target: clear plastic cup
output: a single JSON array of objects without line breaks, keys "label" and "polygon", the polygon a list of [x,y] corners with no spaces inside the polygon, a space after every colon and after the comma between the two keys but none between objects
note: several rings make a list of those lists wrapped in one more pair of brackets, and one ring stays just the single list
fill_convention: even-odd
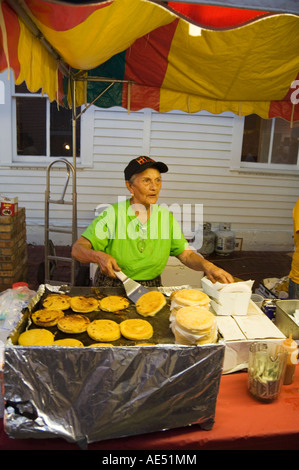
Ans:
[{"label": "clear plastic cup", "polygon": [[251,296],[251,300],[260,308],[261,308],[264,300],[263,296],[262,296],[259,294],[252,294]]},{"label": "clear plastic cup", "polygon": [[248,388],[251,395],[260,401],[267,403],[271,402],[277,398],[280,392],[284,377],[287,357],[287,351],[279,344],[276,343],[256,342],[251,345],[249,352],[248,373]]}]

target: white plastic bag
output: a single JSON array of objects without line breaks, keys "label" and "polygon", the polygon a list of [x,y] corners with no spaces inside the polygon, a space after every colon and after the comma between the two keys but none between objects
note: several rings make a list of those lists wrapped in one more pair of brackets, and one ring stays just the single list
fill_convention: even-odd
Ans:
[{"label": "white plastic bag", "polygon": [[22,310],[25,308],[36,293],[36,292],[29,289],[27,285],[20,284],[20,285],[17,284],[15,288],[8,289],[0,294],[0,330],[6,330],[10,331],[16,326],[20,319],[22,314]]}]

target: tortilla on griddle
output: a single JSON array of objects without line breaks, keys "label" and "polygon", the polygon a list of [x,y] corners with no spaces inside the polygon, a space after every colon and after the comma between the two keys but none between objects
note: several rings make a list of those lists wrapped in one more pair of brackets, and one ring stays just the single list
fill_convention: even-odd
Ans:
[{"label": "tortilla on griddle", "polygon": [[148,321],[140,319],[129,319],[121,322],[120,327],[121,334],[126,338],[132,340],[145,340],[151,338],[153,334],[153,327]]},{"label": "tortilla on griddle", "polygon": [[20,334],[18,341],[18,344],[22,346],[48,346],[53,344],[54,340],[54,335],[50,331],[45,329],[38,328],[36,329],[31,329],[24,332]]},{"label": "tortilla on griddle", "polygon": [[91,338],[96,341],[103,342],[108,342],[117,340],[121,337],[120,328],[118,323],[112,320],[99,319],[101,320],[95,320],[90,323],[87,328],[87,332],[90,337]]},{"label": "tortilla on griddle", "polygon": [[157,291],[150,291],[147,293],[142,295],[137,301],[135,305],[138,313],[144,317],[156,315],[166,304],[166,300],[164,296],[161,292]]},{"label": "tortilla on griddle", "polygon": [[59,330],[65,333],[72,334],[77,334],[85,332],[90,322],[89,318],[83,315],[73,314],[69,315],[67,315],[62,318],[58,321],[57,326]]},{"label": "tortilla on griddle", "polygon": [[111,295],[113,296],[109,296],[105,297],[99,301],[99,306],[101,310],[109,312],[116,312],[120,310],[126,309],[129,305],[130,303],[128,299],[124,297],[115,295]]},{"label": "tortilla on griddle", "polygon": [[76,296],[72,297],[71,297],[70,303],[71,305],[71,309],[76,312],[81,313],[88,313],[98,309],[99,305],[99,301],[96,299],[92,297]]},{"label": "tortilla on griddle", "polygon": [[43,301],[42,303],[43,307],[51,309],[67,310],[66,309],[70,308],[70,298],[68,295],[62,294],[49,294]]},{"label": "tortilla on griddle", "polygon": [[34,324],[38,326],[44,327],[48,327],[55,326],[58,322],[60,319],[64,317],[64,311],[58,309],[54,309],[47,308],[38,310],[31,315],[31,318]]}]

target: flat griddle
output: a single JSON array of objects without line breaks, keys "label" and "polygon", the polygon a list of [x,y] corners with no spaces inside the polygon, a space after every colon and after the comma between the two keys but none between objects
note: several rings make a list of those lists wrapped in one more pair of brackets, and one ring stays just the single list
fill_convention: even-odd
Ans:
[{"label": "flat griddle", "polygon": [[[169,317],[170,315],[170,301],[166,296],[167,304],[153,317],[144,317],[138,314],[134,304],[130,301],[129,307],[116,313],[106,312],[99,309],[89,313],[83,313],[81,314],[89,318],[91,322],[98,319],[105,319],[112,320],[119,323],[127,319],[137,318],[146,320],[153,326],[154,334],[150,339],[144,340],[128,340],[122,336],[118,341],[106,341],[116,346],[132,346],[140,344],[175,344],[175,339],[170,327]],[[115,295],[119,295],[127,298],[124,288],[112,287],[71,287],[63,291],[70,296],[78,296],[93,297],[99,300],[106,296]],[[75,338],[82,342],[85,347],[98,342],[90,338],[87,332],[77,334],[67,334],[60,331],[56,326],[46,328],[54,334],[56,340],[67,338]],[[46,288],[45,291],[31,311],[31,313],[43,308],[42,303],[45,298],[53,292]],[[23,323],[23,330],[35,328],[45,328],[37,326],[31,321],[29,311],[28,314],[28,321]],[[70,309],[64,311],[65,315],[76,314],[80,314]],[[156,290],[152,288],[148,290]]]}]

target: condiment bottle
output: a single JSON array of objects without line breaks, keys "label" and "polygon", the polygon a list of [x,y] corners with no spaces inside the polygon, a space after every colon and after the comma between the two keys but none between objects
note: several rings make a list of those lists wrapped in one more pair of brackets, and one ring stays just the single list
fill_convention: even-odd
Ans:
[{"label": "condiment bottle", "polygon": [[286,385],[290,384],[293,382],[295,370],[297,362],[298,350],[297,344],[292,338],[292,334],[290,334],[289,338],[288,338],[282,342],[282,345],[288,353],[286,366],[283,384]]}]

